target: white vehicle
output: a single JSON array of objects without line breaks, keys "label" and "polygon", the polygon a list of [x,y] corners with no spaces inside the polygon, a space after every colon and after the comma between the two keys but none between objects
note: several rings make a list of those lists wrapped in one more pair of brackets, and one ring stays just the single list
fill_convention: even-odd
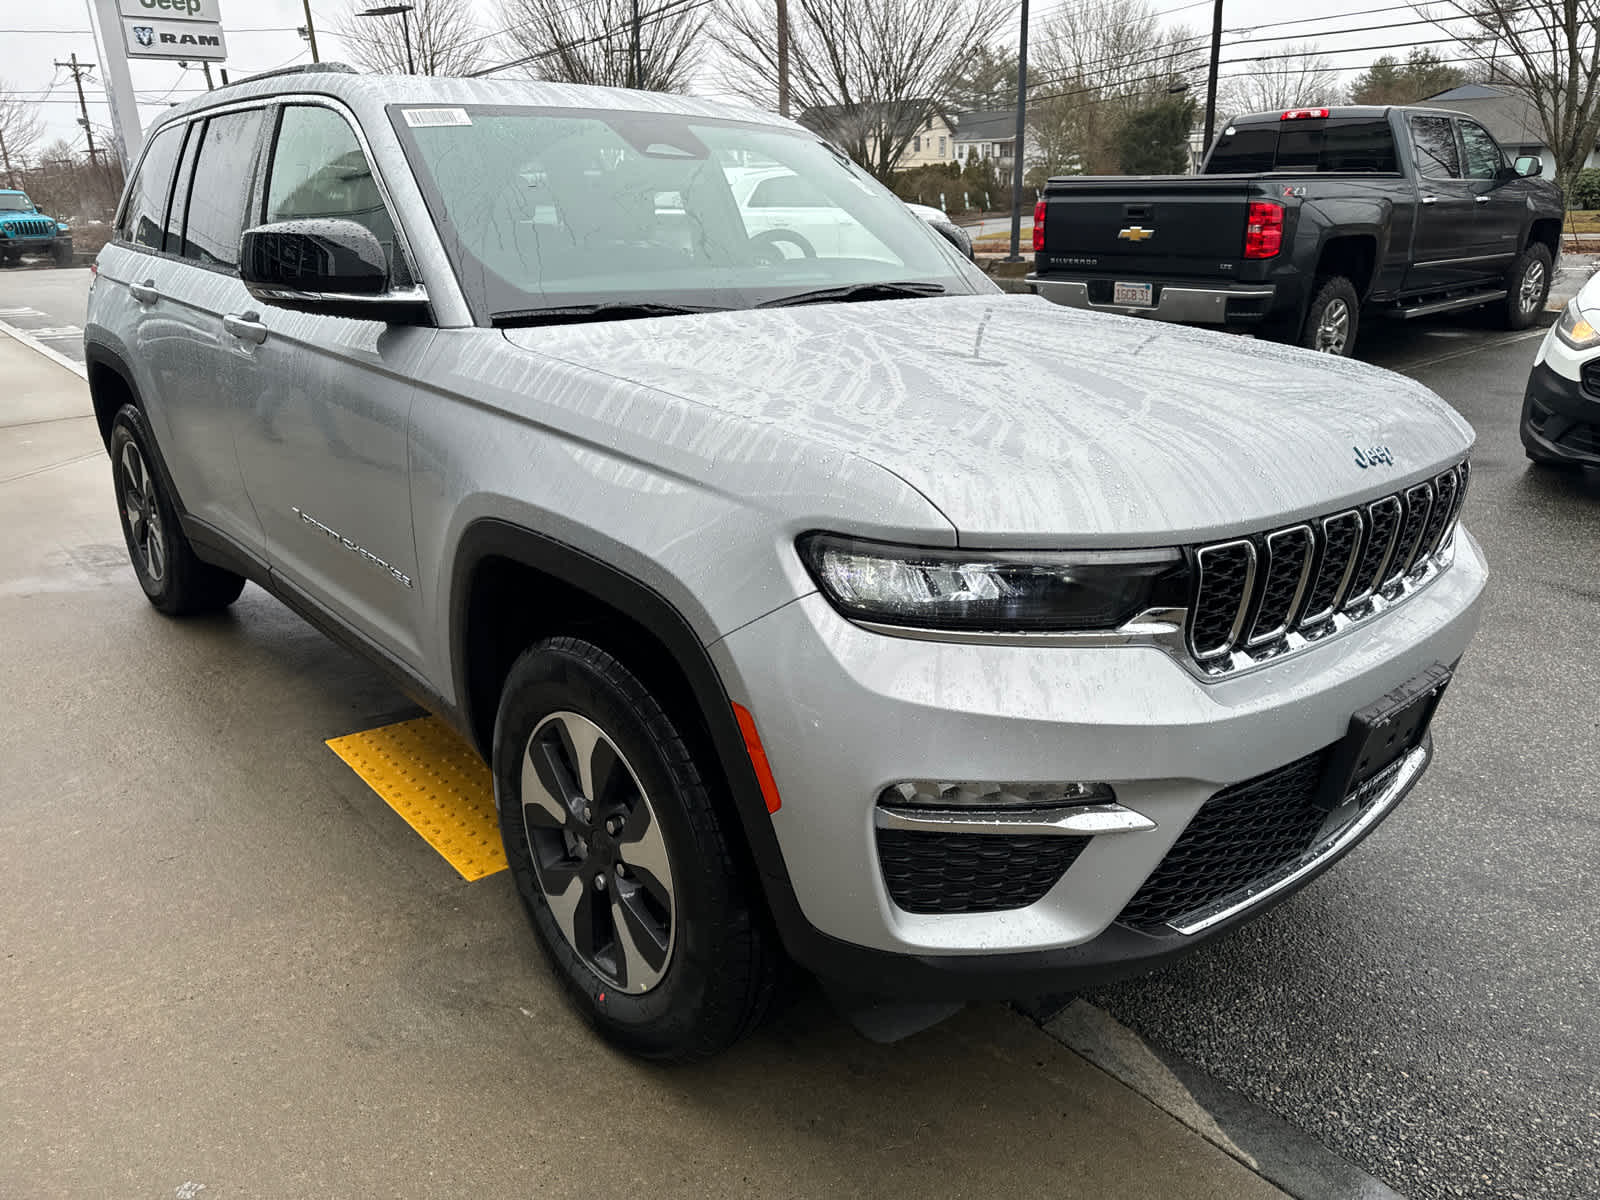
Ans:
[{"label": "white vehicle", "polygon": [[1529,459],[1543,466],[1600,467],[1600,328],[1600,275],[1589,280],[1546,334],[1529,377],[1520,424],[1521,438]]},{"label": "white vehicle", "polygon": [[897,257],[866,226],[829,200],[816,185],[785,166],[727,169],[728,180],[750,239],[771,244],[786,258],[844,258],[894,262]]}]

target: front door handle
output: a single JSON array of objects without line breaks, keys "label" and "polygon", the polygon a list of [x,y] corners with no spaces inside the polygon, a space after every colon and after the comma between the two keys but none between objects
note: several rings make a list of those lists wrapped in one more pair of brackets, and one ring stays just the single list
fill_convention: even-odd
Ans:
[{"label": "front door handle", "polygon": [[236,338],[259,345],[265,342],[268,332],[267,327],[261,323],[260,314],[254,310],[241,314],[229,314],[224,316],[223,323],[225,330]]},{"label": "front door handle", "polygon": [[143,282],[130,285],[130,292],[136,301],[146,305],[153,304],[160,299],[160,294],[155,287],[153,278]]},{"label": "front door handle", "polygon": [[1488,195],[1477,195],[1474,199],[1476,204],[1484,204],[1489,202],[1490,198]]},{"label": "front door handle", "polygon": [[1438,202],[1437,201],[1438,197],[1433,195],[1425,195],[1420,198],[1420,203],[1424,205],[1432,205]]}]

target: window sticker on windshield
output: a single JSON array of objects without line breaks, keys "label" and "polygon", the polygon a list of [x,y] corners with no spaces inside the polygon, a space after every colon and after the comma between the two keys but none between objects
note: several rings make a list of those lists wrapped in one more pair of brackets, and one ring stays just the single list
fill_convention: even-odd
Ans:
[{"label": "window sticker on windshield", "polygon": [[457,126],[470,126],[472,122],[465,108],[408,108],[401,111],[408,126],[414,128]]}]

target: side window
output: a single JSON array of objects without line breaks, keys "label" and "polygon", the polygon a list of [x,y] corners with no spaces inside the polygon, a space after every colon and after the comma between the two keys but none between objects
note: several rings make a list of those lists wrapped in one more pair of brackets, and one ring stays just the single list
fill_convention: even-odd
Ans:
[{"label": "side window", "polygon": [[163,223],[172,182],[173,170],[182,141],[182,125],[169,125],[154,135],[130,185],[123,217],[117,232],[121,239],[139,245],[159,250],[163,242]]},{"label": "side window", "polygon": [[813,185],[798,176],[790,174],[772,177],[761,182],[752,193],[747,206],[751,208],[820,208],[833,207],[825,196]]},{"label": "side window", "polygon": [[395,266],[396,231],[367,158],[347,120],[333,110],[321,106],[295,105],[283,109],[267,191],[266,222],[313,218],[340,218],[354,221],[368,228],[384,247],[392,270]]},{"label": "side window", "polygon": [[1459,120],[1459,126],[1465,151],[1466,175],[1475,179],[1495,179],[1504,165],[1502,153],[1492,137],[1482,126],[1473,121]]},{"label": "side window", "polygon": [[188,199],[182,256],[207,265],[237,270],[239,248],[254,172],[257,145],[263,119],[263,110],[256,109],[225,114],[208,120],[198,152]]},{"label": "side window", "polygon": [[1418,116],[1411,118],[1411,126],[1417,154],[1418,169],[1423,176],[1435,178],[1461,178],[1459,155],[1451,120],[1446,117],[1430,117]]},{"label": "side window", "polygon": [[202,140],[204,121],[196,121],[189,126],[179,163],[172,199],[166,223],[163,247],[166,252],[177,255],[182,251],[184,224],[189,202],[195,163]]}]

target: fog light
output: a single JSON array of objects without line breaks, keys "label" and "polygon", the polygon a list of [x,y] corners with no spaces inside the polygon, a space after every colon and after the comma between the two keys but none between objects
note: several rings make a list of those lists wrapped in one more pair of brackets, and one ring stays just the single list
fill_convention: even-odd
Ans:
[{"label": "fog light", "polygon": [[879,796],[878,804],[893,807],[909,806],[936,808],[1056,808],[1069,806],[1112,803],[1116,794],[1108,784],[1097,782],[1048,782],[1042,783],[920,780],[910,780],[888,786]]}]

